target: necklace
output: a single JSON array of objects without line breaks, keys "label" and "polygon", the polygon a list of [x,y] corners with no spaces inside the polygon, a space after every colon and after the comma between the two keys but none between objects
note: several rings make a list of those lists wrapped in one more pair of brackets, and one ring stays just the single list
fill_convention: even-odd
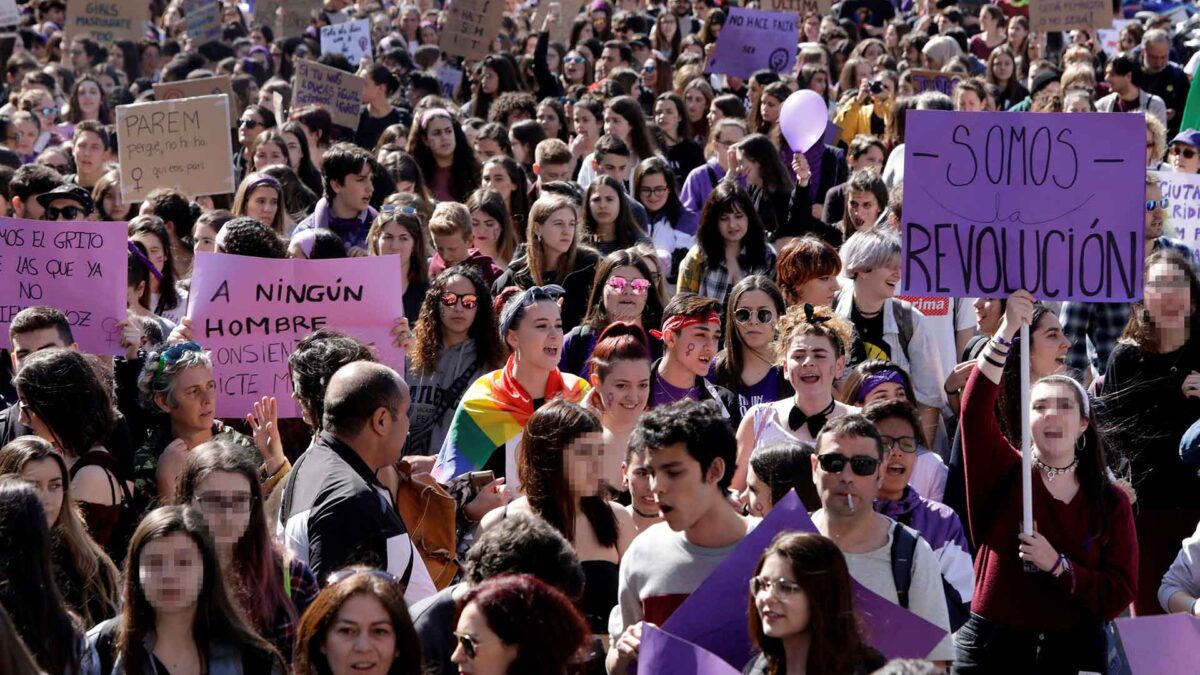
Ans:
[{"label": "necklace", "polygon": [[1053,482],[1057,476],[1073,473],[1077,467],[1079,460],[1078,456],[1074,457],[1071,463],[1065,467],[1060,468],[1051,466],[1044,463],[1037,456],[1033,456],[1033,463],[1038,469],[1044,473],[1048,482]]}]

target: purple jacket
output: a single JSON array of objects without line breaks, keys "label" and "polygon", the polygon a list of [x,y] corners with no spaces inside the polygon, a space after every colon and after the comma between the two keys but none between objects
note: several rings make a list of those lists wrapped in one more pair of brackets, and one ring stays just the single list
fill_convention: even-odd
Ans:
[{"label": "purple jacket", "polygon": [[910,486],[906,486],[901,499],[895,501],[877,498],[874,505],[876,511],[918,531],[934,551],[943,578],[955,588],[964,602],[969,602],[973,595],[974,583],[974,571],[968,543],[959,517],[953,510],[943,504],[926,499]]}]

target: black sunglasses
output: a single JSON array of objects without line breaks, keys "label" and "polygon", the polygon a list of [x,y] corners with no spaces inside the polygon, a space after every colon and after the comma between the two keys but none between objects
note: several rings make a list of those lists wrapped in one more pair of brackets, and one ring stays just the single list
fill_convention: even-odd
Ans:
[{"label": "black sunglasses", "polygon": [[734,318],[737,323],[742,324],[748,323],[753,315],[756,317],[759,323],[766,324],[774,320],[775,314],[771,309],[761,308],[753,312],[748,308],[739,308],[734,313]]},{"label": "black sunglasses", "polygon": [[85,218],[90,212],[79,206],[52,207],[46,207],[45,212],[46,218],[51,221],[66,220],[76,220]]},{"label": "black sunglasses", "polygon": [[454,636],[458,643],[470,659],[474,659],[477,657],[478,649],[481,643],[471,635],[455,632]]},{"label": "black sunglasses", "polygon": [[842,472],[848,461],[854,474],[861,476],[870,476],[875,474],[880,463],[879,458],[861,455],[857,455],[849,458],[839,453],[826,453],[818,456],[818,463],[824,472],[837,474]]}]

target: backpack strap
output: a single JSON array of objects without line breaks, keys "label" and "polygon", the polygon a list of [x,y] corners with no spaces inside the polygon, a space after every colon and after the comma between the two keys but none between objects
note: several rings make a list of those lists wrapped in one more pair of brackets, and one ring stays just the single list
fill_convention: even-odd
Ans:
[{"label": "backpack strap", "polygon": [[901,607],[907,609],[909,605],[909,590],[911,586],[918,535],[909,528],[897,522],[892,530],[892,542],[890,554],[893,579],[897,591],[898,603]]},{"label": "backpack strap", "polygon": [[893,315],[897,325],[900,345],[911,370],[912,363],[909,353],[909,345],[914,333],[914,309],[910,303],[893,297],[892,302]]},{"label": "backpack strap", "polygon": [[101,675],[108,675],[113,672],[116,660],[115,647],[115,638],[120,626],[120,617],[108,623],[97,633],[94,647],[99,661]]}]

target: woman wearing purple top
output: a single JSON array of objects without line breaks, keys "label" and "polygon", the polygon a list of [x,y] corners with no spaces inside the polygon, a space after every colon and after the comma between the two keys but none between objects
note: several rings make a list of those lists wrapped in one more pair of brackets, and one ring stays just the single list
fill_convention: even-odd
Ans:
[{"label": "woman wearing purple top", "polygon": [[680,195],[680,201],[686,209],[698,218],[709,196],[728,171],[728,149],[743,139],[749,132],[745,120],[727,117],[720,120],[712,126],[705,149],[705,155],[713,159],[691,171],[685,180]]},{"label": "woman wearing purple top", "polygon": [[772,402],[790,396],[793,390],[775,356],[774,343],[777,321],[786,309],[782,294],[774,282],[762,275],[752,275],[741,280],[732,288],[726,305],[724,349],[718,356],[709,380],[731,391],[737,396],[739,408],[743,416],[752,405]]}]

